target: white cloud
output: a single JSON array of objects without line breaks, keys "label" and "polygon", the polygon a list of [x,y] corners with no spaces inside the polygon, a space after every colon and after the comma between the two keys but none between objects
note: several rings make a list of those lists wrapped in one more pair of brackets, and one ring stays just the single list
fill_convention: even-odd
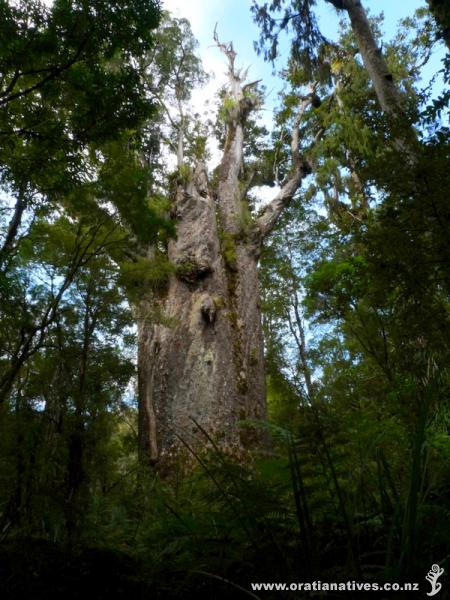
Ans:
[{"label": "white cloud", "polygon": [[[192,0],[188,2],[181,0],[163,0],[162,8],[169,11],[173,16],[189,20],[193,34],[199,43],[198,53],[201,58],[204,70],[209,74],[211,80],[203,87],[193,91],[191,103],[193,112],[199,114],[203,120],[214,117],[216,95],[219,89],[227,82],[226,71],[226,62],[219,50],[214,44],[213,37],[214,27],[226,9],[226,4],[221,0],[209,0],[206,4],[204,0]],[[213,168],[220,161],[220,153],[216,140],[210,138],[208,146],[211,156],[209,167]]]},{"label": "white cloud", "polygon": [[[208,3],[203,0],[172,0],[163,0],[162,4],[162,8],[169,11],[175,16],[181,18],[185,18],[189,20],[194,34],[198,39],[205,38],[207,34],[205,30],[213,17],[219,18],[227,5],[221,0],[208,0]],[[210,35],[212,39],[212,29]]]},{"label": "white cloud", "polygon": [[266,205],[273,200],[280,190],[279,186],[270,187],[270,186],[265,185],[263,186],[255,186],[251,191],[255,198],[255,206],[256,212],[262,208]]},{"label": "white cloud", "polygon": [[[247,38],[246,48],[241,48],[241,43],[236,43],[235,47],[238,52],[237,65],[246,67],[253,63],[249,70],[249,80],[255,80],[261,78],[259,59],[256,59],[247,40],[255,38],[255,32],[251,31],[252,23],[249,9],[250,5],[250,0],[195,0],[162,0],[162,8],[169,11],[173,16],[189,20],[193,34],[200,44],[198,50],[205,70],[210,76],[210,81],[202,88],[194,90],[192,97],[192,111],[201,115],[204,120],[213,117],[213,113],[216,109],[215,102],[217,92],[227,81],[226,71],[227,66],[225,57],[215,45],[213,39],[214,28],[217,23],[221,40],[227,42],[244,30]],[[218,164],[221,154],[215,139],[209,139],[209,146],[211,160],[209,165],[211,169]],[[263,205],[274,193],[273,189],[259,188],[257,195]],[[264,110],[260,116],[261,121],[270,129],[272,122],[272,110]],[[50,7],[54,0],[41,0]],[[236,17],[230,21],[229,16],[231,10]]]},{"label": "white cloud", "polygon": [[[249,67],[249,81],[260,79],[259,63],[251,67],[251,63],[260,62],[253,53],[251,41],[256,34],[251,30],[252,21],[249,9],[250,5],[250,0],[229,0],[225,2],[221,0],[189,0],[163,0],[163,9],[170,11],[172,15],[181,18],[185,18],[190,21],[192,31],[199,43],[199,51],[205,71],[212,77],[206,86],[193,92],[192,99],[192,110],[206,119],[213,116],[212,111],[216,110],[215,101],[218,90],[227,83],[226,71],[227,67],[226,59],[216,46],[213,40],[213,34],[216,23],[221,41],[228,42],[235,39],[235,48],[238,53],[237,60],[237,66]],[[212,157],[209,165],[211,169],[220,161],[220,153],[216,140],[210,139],[208,147]],[[272,113],[269,109],[261,113],[260,120],[270,129],[272,125]],[[230,19],[230,13],[235,17]]]}]

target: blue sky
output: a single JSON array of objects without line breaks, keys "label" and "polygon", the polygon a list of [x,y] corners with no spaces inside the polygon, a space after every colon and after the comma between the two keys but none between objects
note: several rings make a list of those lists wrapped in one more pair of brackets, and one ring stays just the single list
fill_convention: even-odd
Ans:
[{"label": "blue sky", "polygon": [[[163,0],[163,6],[175,14],[189,19],[195,36],[200,41],[200,52],[206,69],[216,75],[216,85],[211,84],[211,90],[224,80],[223,74],[225,69],[224,61],[219,52],[213,45],[212,35],[216,22],[221,40],[225,42],[232,40],[238,55],[238,64],[246,67],[251,66],[249,75],[251,79],[263,79],[269,89],[278,84],[272,77],[272,67],[254,53],[253,42],[258,38],[259,32],[253,21],[250,10],[251,0]],[[416,9],[425,5],[425,0],[365,0],[364,5],[372,14],[383,12],[385,17],[384,31],[387,40],[395,36],[399,19],[412,15]],[[325,35],[332,38],[336,36],[339,18],[336,10],[327,2],[319,0],[317,8],[321,29]],[[439,68],[443,49],[433,57],[429,71],[430,75]],[[283,63],[283,57],[276,66],[280,68]]]},{"label": "blue sky", "polygon": [[[250,9],[252,0],[163,0],[163,7],[176,16],[187,18],[191,23],[192,30],[200,45],[199,52],[202,58],[205,70],[214,76],[206,88],[194,93],[193,100],[195,111],[201,114],[214,111],[214,105],[210,103],[209,107],[205,107],[205,99],[213,100],[216,90],[226,82],[225,71],[226,67],[224,58],[213,42],[213,33],[216,22],[220,40],[224,42],[233,41],[234,47],[238,54],[237,61],[238,66],[249,67],[249,81],[261,79],[266,86],[267,94],[265,109],[261,114],[265,124],[270,129],[273,111],[281,83],[272,73],[273,69],[271,65],[264,62],[263,58],[255,53],[253,43],[259,36],[259,30],[253,21]],[[384,31],[387,41],[396,34],[399,20],[407,16],[412,16],[417,8],[425,6],[425,0],[364,0],[363,5],[372,14],[385,13]],[[337,12],[331,5],[323,0],[317,0],[317,12],[321,29],[327,37],[336,38],[339,19]],[[436,51],[429,64],[425,78],[429,80],[440,67],[444,52],[442,47]],[[287,57],[283,55],[275,66],[279,71]],[[216,149],[212,147],[213,158],[211,166],[219,159]]]}]

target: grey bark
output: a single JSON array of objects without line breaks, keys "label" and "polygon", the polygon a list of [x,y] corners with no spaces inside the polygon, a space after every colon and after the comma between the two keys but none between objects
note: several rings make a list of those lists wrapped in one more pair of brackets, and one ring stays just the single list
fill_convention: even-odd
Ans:
[{"label": "grey bark", "polygon": [[416,163],[417,153],[415,148],[416,142],[416,134],[412,126],[408,125],[408,120],[405,110],[404,96],[399,89],[376,41],[365,10],[360,0],[325,0],[340,10],[346,10],[350,19],[351,24],[363,61],[373,85],[380,107],[392,121],[395,127],[394,138],[394,143],[397,150],[404,152],[411,163]]},{"label": "grey bark", "polygon": [[[156,324],[145,318],[140,318],[138,338],[140,445],[142,456],[162,470],[176,459],[185,444],[196,447],[208,441],[197,429],[196,422],[212,437],[222,450],[238,455],[257,445],[265,445],[264,437],[239,426],[239,421],[249,419],[266,420],[265,380],[258,269],[258,260],[262,243],[275,224],[279,216],[300,185],[306,163],[301,159],[298,149],[298,118],[293,131],[293,162],[291,177],[263,213],[249,224],[243,216],[248,212],[242,190],[244,129],[247,116],[258,104],[257,95],[249,93],[255,84],[243,84],[245,76],[234,68],[235,53],[231,45],[220,44],[216,36],[216,42],[227,57],[232,106],[226,119],[227,135],[218,178],[217,192],[213,191],[208,181],[205,165],[199,161],[187,182],[179,185],[174,201],[173,214],[177,221],[177,236],[169,244],[168,255],[176,270],[159,302],[160,313],[164,315],[164,323]],[[301,109],[305,109],[310,100],[309,96],[301,101]],[[145,300],[140,312],[145,316]]]},{"label": "grey bark", "polygon": [[233,264],[225,261],[221,248],[214,198],[208,190],[204,165],[198,164],[191,182],[179,188],[175,201],[176,216],[178,220],[177,238],[169,243],[169,256],[177,272],[171,277],[164,297],[160,302],[166,324],[154,324],[142,319],[139,326],[139,378],[141,449],[151,462],[161,465],[170,462],[184,443],[197,445],[198,436],[194,420],[218,440],[222,449],[235,452],[246,446],[245,433],[238,430],[237,421],[250,418],[261,419],[266,418],[261,324],[260,323],[257,259],[254,251],[245,243],[235,242]]}]

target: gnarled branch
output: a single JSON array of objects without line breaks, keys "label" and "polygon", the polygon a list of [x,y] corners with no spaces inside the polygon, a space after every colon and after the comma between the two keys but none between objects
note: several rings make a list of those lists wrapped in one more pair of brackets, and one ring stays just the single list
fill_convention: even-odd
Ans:
[{"label": "gnarled branch", "polygon": [[265,207],[262,213],[257,220],[257,225],[261,240],[271,232],[285,207],[289,204],[301,184],[304,177],[311,172],[311,164],[300,153],[299,147],[300,141],[300,125],[306,110],[312,104],[317,84],[312,84],[308,95],[301,97],[297,114],[293,126],[291,144],[291,150],[292,164],[291,173],[288,179],[282,186],[275,198]]}]

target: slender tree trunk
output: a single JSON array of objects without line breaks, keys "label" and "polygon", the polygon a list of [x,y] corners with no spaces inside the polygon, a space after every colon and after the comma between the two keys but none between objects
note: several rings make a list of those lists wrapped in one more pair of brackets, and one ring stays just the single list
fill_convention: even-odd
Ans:
[{"label": "slender tree trunk", "polygon": [[391,73],[380,49],[375,39],[365,10],[359,0],[345,0],[344,4],[350,19],[353,31],[357,40],[358,46],[366,68],[373,83],[380,106],[385,113],[396,117],[403,109],[403,100]]},{"label": "slender tree trunk", "polygon": [[350,20],[352,29],[356,39],[363,61],[373,85],[380,107],[386,115],[391,120],[393,139],[396,149],[404,153],[411,164],[415,164],[417,160],[417,137],[414,128],[410,125],[405,106],[405,99],[393,77],[391,72],[374,36],[367,14],[360,0],[326,0],[340,10],[346,10]]},{"label": "slender tree trunk", "polygon": [[69,435],[68,452],[66,502],[66,524],[68,540],[70,544],[76,541],[83,513],[84,503],[82,496],[82,489],[86,478],[85,461],[85,416],[89,363],[92,339],[96,324],[96,316],[91,313],[92,290],[93,282],[92,279],[89,283],[84,301],[83,340],[80,358],[78,389],[74,397],[75,410],[73,416],[71,430]]},{"label": "slender tree trunk", "polygon": [[16,202],[13,214],[9,224],[6,235],[0,250],[0,267],[3,268],[6,259],[12,248],[17,236],[22,219],[27,204],[23,194],[19,192]]}]

